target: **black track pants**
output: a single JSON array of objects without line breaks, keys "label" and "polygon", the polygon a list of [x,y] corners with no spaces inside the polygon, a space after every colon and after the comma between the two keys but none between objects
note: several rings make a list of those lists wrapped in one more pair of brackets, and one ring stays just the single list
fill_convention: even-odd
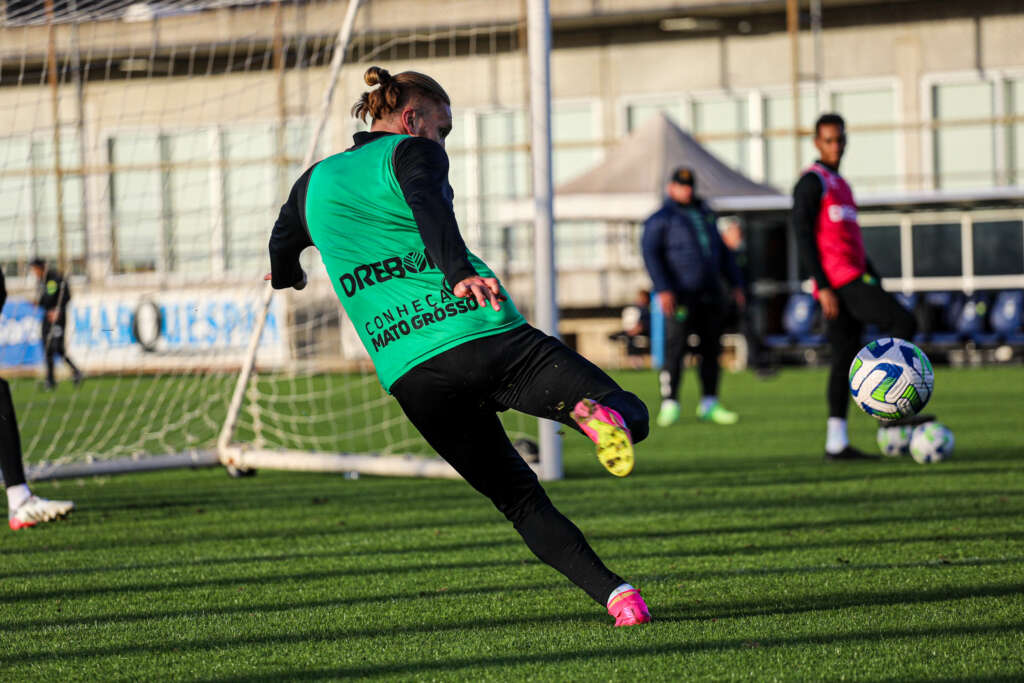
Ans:
[{"label": "black track pants", "polygon": [[606,568],[587,542],[580,530],[554,507],[534,473],[513,448],[496,412],[510,408],[535,416],[553,419],[578,430],[570,415],[577,401],[589,397],[620,412],[637,442],[648,433],[647,407],[634,395],[624,391],[600,369],[558,341],[525,324],[514,330],[462,344],[416,366],[392,385],[391,391],[412,423],[436,451],[474,488],[490,499],[515,528],[535,555],[570,579],[602,606],[623,579]]},{"label": "black track pants", "polygon": [[677,400],[682,378],[683,359],[687,351],[687,340],[690,334],[698,334],[700,341],[696,351],[701,357],[699,368],[702,396],[717,396],[720,371],[719,358],[721,351],[721,336],[727,308],[721,296],[711,293],[704,295],[677,295],[678,311],[675,316],[665,316],[665,341],[663,367],[659,374],[662,398]]},{"label": "black track pants", "polygon": [[885,291],[877,284],[871,284],[858,279],[836,290],[839,301],[839,315],[833,320],[826,321],[827,334],[831,347],[832,357],[827,392],[830,417],[846,418],[850,399],[849,385],[849,368],[856,355],[865,343],[863,337],[866,324],[875,324],[888,335],[908,340],[912,339],[916,331],[916,321],[912,313],[906,310],[895,297]]},{"label": "black track pants", "polygon": [[5,487],[26,483],[26,479],[23,464],[20,437],[12,398],[8,383],[0,377],[0,471],[3,477]]}]

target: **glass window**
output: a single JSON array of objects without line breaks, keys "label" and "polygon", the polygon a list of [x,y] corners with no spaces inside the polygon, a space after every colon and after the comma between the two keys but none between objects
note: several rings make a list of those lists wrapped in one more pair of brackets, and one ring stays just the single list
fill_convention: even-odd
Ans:
[{"label": "glass window", "polygon": [[481,190],[483,202],[482,213],[485,219],[493,215],[490,204],[492,199],[522,197],[528,195],[530,190],[530,169],[529,156],[526,147],[527,138],[525,113],[521,110],[484,113],[478,119],[479,130]]},{"label": "glass window", "polygon": [[945,84],[933,86],[933,118],[937,125],[933,134],[934,168],[937,188],[957,188],[991,186],[994,181],[994,125],[990,123],[959,123],[965,120],[987,118],[994,116],[993,89],[992,83],[973,83],[969,84]]},{"label": "glass window", "polygon": [[897,162],[897,148],[898,142],[896,130],[880,130],[858,131],[858,127],[876,125],[894,125],[895,109],[895,92],[891,89],[881,89],[832,94],[832,108],[844,117],[848,128],[848,144],[842,162],[842,172],[859,194],[875,192],[891,192],[903,189],[902,177]]},{"label": "glass window", "polygon": [[873,226],[862,228],[862,234],[866,253],[871,262],[882,277],[900,277],[902,273],[902,267],[900,247],[900,229],[898,225],[887,225],[885,226]]},{"label": "glass window", "polygon": [[462,229],[464,238],[469,239],[469,228],[467,224],[470,202],[477,201],[478,189],[476,185],[476,178],[470,176],[469,167],[472,155],[477,152],[468,137],[468,120],[471,114],[453,113],[453,124],[452,131],[446,139],[445,146],[449,159],[449,182],[454,192],[454,208],[457,221]]},{"label": "glass window", "polygon": [[[1008,124],[1007,136],[1009,167],[1010,172],[1008,180],[1009,184],[1024,184],[1024,121],[1019,120]],[[1017,117],[1024,116],[1024,79],[1007,81],[1007,111],[1008,115]]]},{"label": "glass window", "polygon": [[973,223],[973,257],[974,271],[976,275],[1004,275],[1009,274],[1018,275],[1024,273],[1024,224],[1019,220],[977,222]]},{"label": "glass window", "polygon": [[164,135],[164,153],[167,161],[165,177],[168,225],[168,269],[176,272],[210,274],[215,232],[216,226],[211,195],[211,163],[216,160],[216,139],[209,130]]},{"label": "glass window", "polygon": [[29,223],[35,227],[31,245],[34,253],[55,264],[59,256],[60,247],[59,225],[63,221],[65,251],[71,273],[83,273],[85,266],[84,258],[85,230],[82,208],[82,175],[68,172],[80,166],[80,153],[77,134],[68,130],[62,130],[60,163],[63,171],[62,186],[61,211],[58,215],[58,203],[56,187],[56,163],[52,138],[38,138],[30,142],[31,165],[33,172],[31,183],[31,205],[32,217]]},{"label": "glass window", "polygon": [[748,101],[744,98],[721,98],[703,99],[693,102],[693,131],[698,137],[711,135],[710,139],[702,139],[701,144],[722,161],[733,168],[745,171],[749,169],[748,139],[747,134],[749,129],[748,114]]},{"label": "glass window", "polygon": [[[284,191],[290,191],[291,184],[306,170],[303,164],[313,132],[312,126],[308,121],[302,120],[287,121],[285,126],[284,153],[288,162],[286,167],[287,171],[288,185]],[[318,141],[317,150],[313,153],[314,164],[318,159],[317,153],[322,147],[322,141]]]},{"label": "glass window", "polygon": [[[794,159],[793,116],[793,97],[788,95],[769,96],[764,99],[765,153],[765,178],[767,182],[785,191],[789,191],[795,183],[801,171],[815,159],[816,155],[810,135],[802,136],[800,148],[800,163],[798,168]],[[813,96],[801,95],[799,100],[801,129],[811,128],[816,118]]]},{"label": "glass window", "polygon": [[28,262],[34,255],[34,246],[32,242],[32,215],[31,160],[30,141],[23,137],[0,138],[0,164],[5,172],[0,175],[0,195],[3,199],[0,205],[0,265],[7,276],[24,274]]},{"label": "glass window", "polygon": [[958,276],[962,274],[961,223],[942,223],[940,224],[915,224],[912,229],[912,241],[915,277],[946,276]]},{"label": "glass window", "polygon": [[555,102],[552,113],[553,174],[555,184],[569,180],[588,170],[601,159],[601,151],[591,106],[587,103],[560,104]]},{"label": "glass window", "polygon": [[627,132],[631,132],[639,127],[656,113],[663,112],[678,125],[685,126],[685,113],[684,104],[680,98],[657,101],[635,103],[627,105]]},{"label": "glass window", "polygon": [[160,263],[161,243],[163,232],[163,203],[160,164],[161,156],[159,136],[155,133],[120,133],[108,142],[111,165],[111,188],[110,197],[113,226],[117,272],[155,271]]},{"label": "glass window", "polygon": [[223,132],[223,152],[226,168],[224,175],[224,203],[228,269],[235,271],[256,272],[267,265],[266,244],[269,226],[273,224],[277,211],[286,198],[280,193],[274,164],[275,136],[274,126],[268,125],[235,126]]},{"label": "glass window", "polygon": [[593,222],[561,222],[554,225],[556,268],[591,269],[603,267],[606,263],[607,231],[607,223]]}]

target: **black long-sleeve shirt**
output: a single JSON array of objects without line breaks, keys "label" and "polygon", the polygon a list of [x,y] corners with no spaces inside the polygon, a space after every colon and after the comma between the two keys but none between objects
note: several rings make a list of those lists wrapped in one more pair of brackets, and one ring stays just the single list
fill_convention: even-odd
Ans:
[{"label": "black long-sleeve shirt", "polygon": [[[465,244],[458,227],[453,208],[454,193],[448,181],[449,162],[443,146],[426,138],[410,137],[398,144],[394,150],[393,163],[396,179],[410,208],[429,256],[442,272],[449,287],[477,273],[469,261]],[[272,232],[269,244],[273,287],[279,289],[290,287],[300,282],[303,276],[298,258],[303,249],[312,245],[305,216],[306,191],[314,166],[304,173],[294,185],[286,202],[282,207]],[[392,133],[379,131],[357,133],[354,137],[354,149]]]},{"label": "black long-sleeve shirt", "polygon": [[[832,287],[822,267],[816,237],[817,222],[825,189],[820,176],[812,171],[807,171],[800,178],[793,190],[793,205],[791,215],[791,222],[798,249],[799,258],[820,290]],[[833,166],[818,160],[817,162],[838,176],[838,166]],[[866,270],[874,276],[879,277],[870,261],[866,258]]]},{"label": "black long-sleeve shirt", "polygon": [[57,311],[58,318],[63,319],[65,315],[67,305],[71,297],[70,287],[62,275],[55,268],[46,271],[42,280],[39,285],[37,305],[45,311]]}]

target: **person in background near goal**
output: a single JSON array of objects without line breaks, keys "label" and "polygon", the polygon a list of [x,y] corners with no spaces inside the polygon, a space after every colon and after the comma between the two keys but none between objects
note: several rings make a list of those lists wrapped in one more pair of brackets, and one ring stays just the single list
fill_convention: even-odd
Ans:
[{"label": "person in background near goal", "polygon": [[[49,500],[33,495],[27,484],[23,463],[20,437],[9,383],[0,377],[0,473],[2,473],[8,504],[9,527],[13,530],[33,526],[37,523],[57,519],[67,514],[73,509],[74,505],[71,501],[61,501]],[[0,268],[0,312],[6,300],[7,296],[3,272]]]},{"label": "person in background near goal", "polygon": [[45,386],[49,391],[55,388],[54,364],[55,356],[60,355],[72,371],[74,384],[79,385],[83,378],[82,372],[67,355],[65,350],[66,308],[71,297],[70,286],[62,275],[55,269],[46,270],[46,262],[40,258],[35,258],[30,262],[30,267],[39,284],[37,304],[44,312],[42,323],[42,341],[44,348],[47,375]]},{"label": "person in background near goal", "polygon": [[731,294],[741,311],[746,305],[742,279],[732,253],[725,245],[719,232],[715,214],[695,192],[696,179],[692,168],[680,167],[671,176],[666,188],[667,197],[662,207],[645,221],[642,242],[643,258],[655,290],[658,304],[665,321],[663,363],[659,377],[662,401],[656,422],[660,427],[667,427],[678,421],[680,414],[678,397],[688,336],[695,333],[701,339],[696,351],[701,355],[700,372],[702,398],[696,409],[697,419],[730,426],[738,421],[738,414],[724,408],[718,399],[720,340],[727,309],[721,278],[725,276],[731,287]]},{"label": "person in background near goal", "polygon": [[793,191],[792,225],[802,263],[812,277],[815,294],[826,321],[826,330],[831,349],[831,364],[827,390],[829,412],[824,459],[831,461],[876,459],[880,456],[867,454],[850,445],[847,433],[847,414],[849,403],[849,367],[864,343],[865,324],[875,324],[897,337],[911,341],[916,329],[916,319],[891,295],[882,289],[879,276],[866,255],[857,216],[857,209],[850,186],[839,173],[839,166],[847,143],[844,120],[837,113],[823,114],[816,122],[814,143],[820,157],[800,178]]},{"label": "person in background near goal", "polygon": [[489,498],[511,523],[537,557],[567,577],[616,617],[616,627],[647,623],[651,617],[639,592],[603,565],[578,528],[554,507],[534,473],[511,445],[496,412],[511,408],[557,421],[579,430],[596,443],[598,459],[613,475],[626,476],[633,468],[633,444],[648,435],[648,413],[641,399],[623,390],[600,369],[548,335],[527,324],[489,267],[467,250],[455,218],[444,141],[452,126],[450,98],[433,78],[410,70],[393,76],[377,66],[365,71],[365,83],[380,87],[363,94],[351,111],[358,118],[372,117],[371,131],[356,133],[353,147],[314,164],[295,184],[274,225],[269,244],[272,287],[304,289],[307,280],[298,258],[305,247],[317,246],[337,294],[373,361],[380,381],[425,439],[470,485]]}]

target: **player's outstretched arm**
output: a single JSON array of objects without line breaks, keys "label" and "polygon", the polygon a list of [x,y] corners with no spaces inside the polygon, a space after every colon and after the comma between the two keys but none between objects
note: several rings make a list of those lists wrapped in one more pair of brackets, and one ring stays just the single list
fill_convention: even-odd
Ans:
[{"label": "player's outstretched arm", "polygon": [[430,139],[413,137],[405,140],[396,147],[393,160],[396,179],[409,206],[428,254],[444,275],[446,283],[454,290],[457,285],[479,275],[469,260],[465,243],[461,235],[453,209],[453,193],[448,180],[449,161],[443,147]]},{"label": "player's outstretched arm", "polygon": [[305,203],[306,190],[314,167],[310,167],[295,183],[286,202],[282,206],[272,231],[268,245],[271,268],[271,272],[268,278],[275,289],[295,288],[302,289],[306,286],[307,278],[299,262],[299,257],[303,250],[313,244],[306,226],[304,213],[302,209]]}]

